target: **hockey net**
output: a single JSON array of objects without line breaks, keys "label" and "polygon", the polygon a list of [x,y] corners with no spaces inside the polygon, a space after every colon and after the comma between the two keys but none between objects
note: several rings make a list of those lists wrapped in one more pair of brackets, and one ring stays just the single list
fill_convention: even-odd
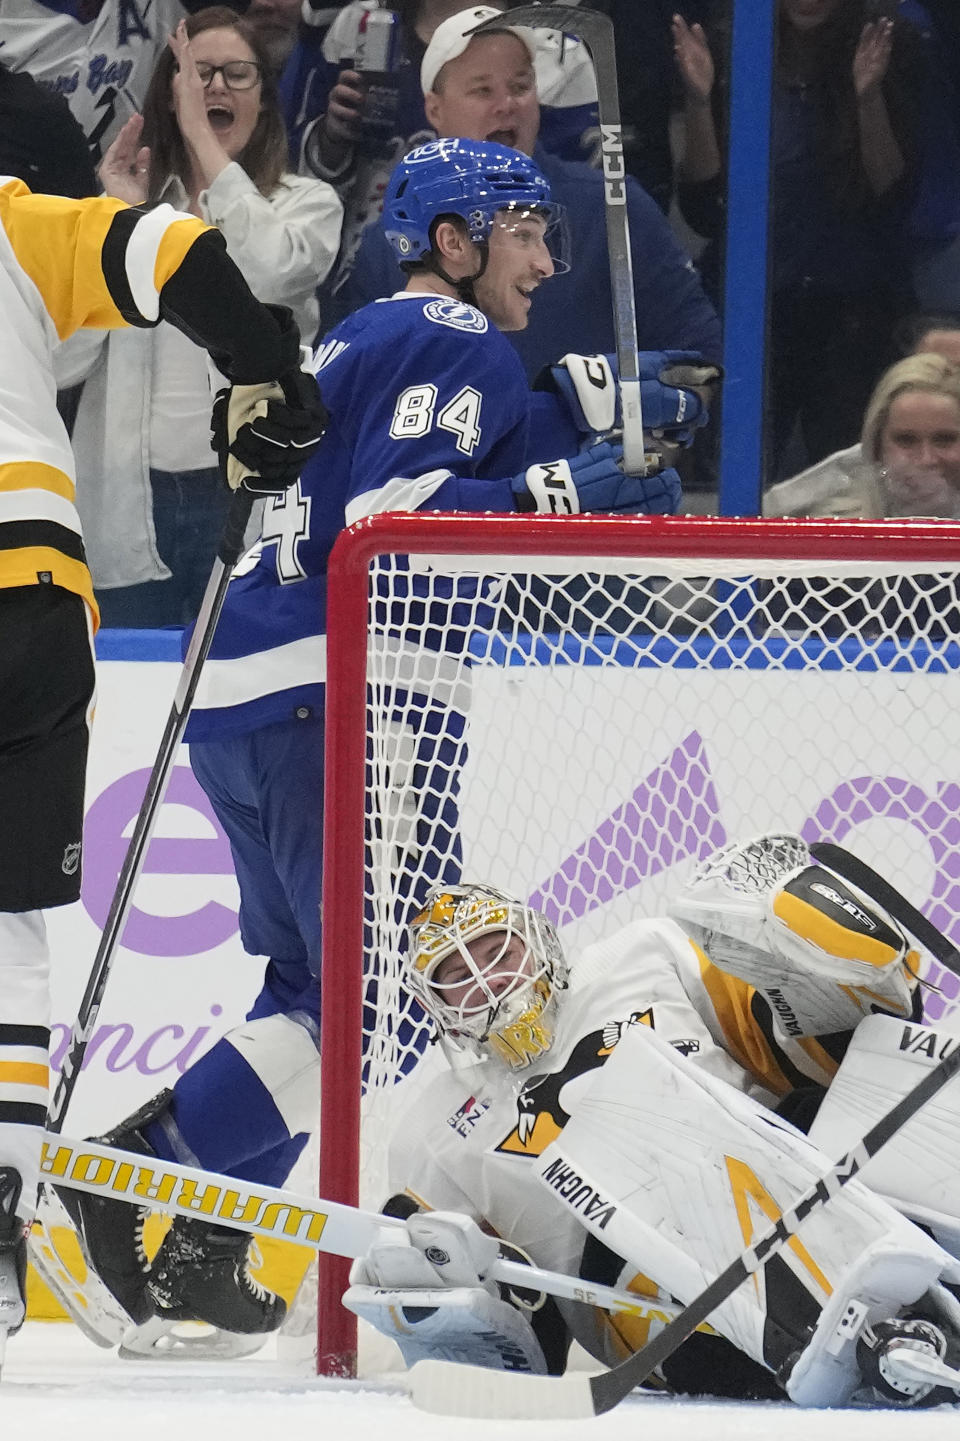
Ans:
[{"label": "hockey net", "polygon": [[[639,916],[658,914],[695,865],[727,841],[768,829],[841,842],[888,876],[956,942],[960,936],[960,527],[949,522],[853,522],[388,515],[364,522],[339,537],[330,564],[320,1195],[375,1208],[386,1198],[386,1149],[412,1076],[437,1063],[421,1019],[405,994],[399,973],[407,922],[432,882],[461,878],[490,882],[527,900],[558,924],[567,953]],[[318,1369],[343,1374],[355,1366],[355,1322],[339,1305],[349,1262],[320,1256]],[[927,1017],[934,1022],[954,1005],[959,981],[930,961]]]}]

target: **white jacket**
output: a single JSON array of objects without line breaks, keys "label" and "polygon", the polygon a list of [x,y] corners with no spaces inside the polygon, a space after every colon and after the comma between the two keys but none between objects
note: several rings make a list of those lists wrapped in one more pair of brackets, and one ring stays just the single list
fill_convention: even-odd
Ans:
[{"label": "white jacket", "polygon": [[[57,382],[61,389],[85,379],[72,439],[77,471],[77,505],[83,525],[89,566],[97,587],[110,588],[169,578],[156,549],[149,470],[150,407],[156,334],[152,328],[109,332],[82,331],[61,347],[56,360]],[[228,251],[259,300],[291,306],[305,342],[313,341],[319,318],[315,289],[331,268],[339,246],[343,207],[331,185],[286,173],[270,197],[263,197],[239,163],[232,162],[199,197],[202,217],[222,230]],[[171,179],[162,197],[184,210],[188,201],[180,180]]]},{"label": "white jacket", "polygon": [[884,504],[878,481],[878,468],[866,461],[859,442],[854,446],[833,453],[794,476],[768,487],[763,496],[763,516],[768,517],[794,516],[809,517],[880,518],[884,516]]}]

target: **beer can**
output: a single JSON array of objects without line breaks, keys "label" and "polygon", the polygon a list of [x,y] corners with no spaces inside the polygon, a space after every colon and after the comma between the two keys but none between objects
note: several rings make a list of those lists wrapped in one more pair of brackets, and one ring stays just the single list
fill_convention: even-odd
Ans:
[{"label": "beer can", "polygon": [[365,12],[359,21],[354,66],[358,72],[367,73],[391,74],[398,68],[400,57],[400,40],[399,17],[393,10],[378,8]]}]

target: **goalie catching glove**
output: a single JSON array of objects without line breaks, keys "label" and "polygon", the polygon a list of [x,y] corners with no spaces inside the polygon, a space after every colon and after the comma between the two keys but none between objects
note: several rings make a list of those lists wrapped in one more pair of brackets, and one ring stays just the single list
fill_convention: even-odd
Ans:
[{"label": "goalie catching glove", "polygon": [[[275,380],[247,384],[238,382],[219,392],[215,400],[211,423],[213,448],[219,457],[221,469],[231,490],[243,489],[258,495],[279,494],[296,482],[304,466],[321,441],[328,419],[314,376],[299,369],[295,361]],[[269,306],[281,327],[283,349],[298,356],[298,334],[290,311],[284,307]]]},{"label": "goalie catching glove", "polygon": [[[706,424],[709,417],[708,408],[694,387],[704,387],[719,379],[721,373],[718,367],[705,364],[701,355],[693,350],[638,352],[641,406],[645,430],[678,444],[690,444],[695,429]],[[540,374],[533,388],[554,391],[564,402],[574,423],[582,434],[607,434],[621,425],[616,355],[582,355],[570,353]]]},{"label": "goalie catching glove", "polygon": [[749,842],[726,847],[705,863],[668,910],[715,966],[754,986],[770,1005],[775,1029],[783,1040],[852,1030],[863,1018],[879,1010],[907,1020],[913,1015],[913,996],[920,959],[893,918],[876,901],[812,861],[800,836],[766,835]]},{"label": "goalie catching glove", "polygon": [[408,1368],[425,1359],[445,1360],[503,1370],[543,1374],[548,1370],[540,1344],[524,1312],[502,1298],[497,1284],[483,1279],[500,1254],[499,1240],[483,1232],[471,1218],[457,1213],[433,1212],[412,1214],[405,1223],[406,1231],[387,1230],[351,1268],[350,1286],[343,1296],[344,1306],[397,1344]]},{"label": "goalie catching glove", "polygon": [[511,482],[517,511],[567,515],[586,513],[643,514],[674,514],[679,507],[681,496],[681,481],[676,470],[668,468],[641,477],[626,475],[621,467],[622,447],[601,442],[571,458],[533,465]]}]

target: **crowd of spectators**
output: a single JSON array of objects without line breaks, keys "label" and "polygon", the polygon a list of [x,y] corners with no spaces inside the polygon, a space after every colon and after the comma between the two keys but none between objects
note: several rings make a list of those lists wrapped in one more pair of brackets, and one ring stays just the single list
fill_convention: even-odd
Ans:
[{"label": "crowd of spectators", "polygon": [[[41,190],[78,196],[105,190],[135,203],[168,199],[216,224],[259,298],[292,304],[305,339],[314,341],[355,308],[397,288],[399,277],[378,220],[385,181],[400,155],[435,134],[499,140],[534,155],[565,208],[571,266],[534,305],[528,330],[512,336],[530,380],[566,351],[613,351],[612,304],[603,224],[596,84],[589,56],[575,37],[510,25],[511,0],[464,8],[463,0],[397,0],[388,12],[371,0],[231,0],[227,9],[181,0],[0,0],[0,168]],[[778,0],[772,97],[765,487],[856,448],[874,387],[905,348],[904,328],[918,312],[938,317],[947,336],[960,309],[960,21],[950,0]],[[202,420],[209,385],[180,336],[173,339],[158,332],[79,338],[61,359],[62,411],[72,425],[90,555],[106,622],[135,625],[181,623],[195,612],[224,509]],[[711,363],[721,360],[732,0],[590,0],[614,21],[640,348],[698,350]],[[715,486],[716,419],[708,448],[686,481],[698,489]],[[500,12],[503,30],[470,39],[472,26]]]}]

